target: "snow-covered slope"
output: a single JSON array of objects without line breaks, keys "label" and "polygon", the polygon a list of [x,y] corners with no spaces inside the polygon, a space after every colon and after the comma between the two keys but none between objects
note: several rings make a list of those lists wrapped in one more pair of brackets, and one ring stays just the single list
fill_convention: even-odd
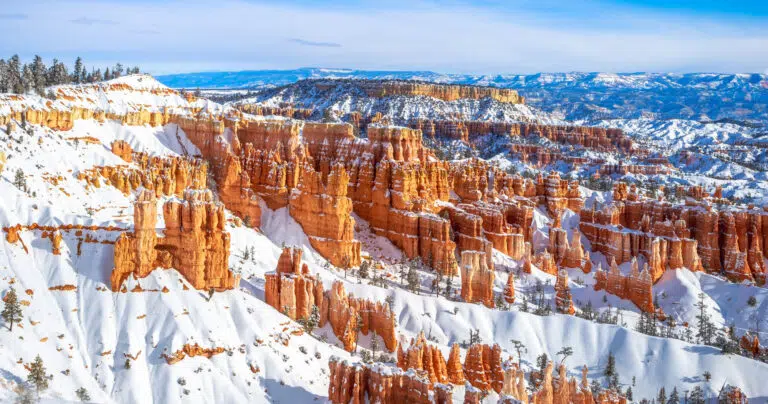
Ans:
[{"label": "snow-covered slope", "polygon": [[[176,270],[157,270],[144,280],[127,280],[127,293],[111,293],[109,281],[113,263],[113,246],[108,243],[84,243],[79,247],[76,232],[63,232],[61,255],[53,255],[50,242],[37,229],[20,232],[24,245],[0,239],[0,290],[4,295],[12,285],[27,305],[23,306],[24,320],[11,331],[0,327],[0,402],[13,399],[13,388],[27,377],[24,366],[40,354],[52,379],[43,398],[75,402],[77,388],[85,387],[95,402],[173,403],[178,402],[324,402],[328,393],[328,359],[332,355],[351,359],[351,355],[340,348],[329,326],[310,334],[295,335],[300,326],[264,303],[265,273],[274,270],[283,245],[299,245],[311,272],[320,275],[327,289],[333,281],[341,281],[355,295],[380,300],[392,297],[401,343],[423,331],[434,338],[446,356],[451,343],[467,340],[471,329],[478,329],[483,342],[500,344],[506,355],[516,355],[511,340],[520,340],[529,348],[522,361],[528,371],[538,355],[545,352],[552,357],[564,346],[573,346],[574,354],[565,362],[574,376],[585,363],[592,379],[600,379],[609,353],[616,355],[622,388],[632,385],[637,398],[654,396],[658,388],[677,386],[680,392],[698,386],[713,394],[726,382],[740,386],[754,402],[766,402],[768,364],[738,356],[724,356],[713,348],[667,338],[650,337],[632,330],[639,311],[630,303],[592,291],[589,277],[572,276],[571,286],[576,300],[589,301],[599,310],[620,307],[628,326],[601,324],[560,314],[543,317],[521,311],[520,300],[507,311],[430,296],[425,287],[421,294],[410,293],[391,280],[385,288],[373,286],[331,268],[311,247],[301,229],[285,208],[273,211],[264,206],[260,231],[227,223],[231,236],[230,267],[243,276],[239,289],[215,293],[209,302],[205,293],[193,289]],[[29,124],[29,130],[0,128],[0,149],[8,156],[0,181],[0,228],[16,224],[50,226],[75,224],[132,229],[132,195],[125,195],[105,183],[97,189],[77,179],[77,172],[96,166],[126,164],[108,149],[113,140],[125,140],[137,151],[169,156],[198,153],[175,124],[157,128],[86,119],[76,121],[71,131],[58,131]],[[765,315],[768,308],[765,291],[682,270],[668,273],[657,287],[666,296],[660,301],[664,310],[692,322],[691,299],[704,291],[718,326],[734,323],[740,329],[749,328],[750,314]],[[70,102],[114,111],[173,108],[183,111],[226,111],[226,107],[202,100],[190,103],[149,78],[132,76],[89,90],[88,98],[68,87],[60,90],[83,97]],[[520,263],[495,253],[497,267],[496,292],[503,290],[509,271],[516,272],[516,289],[531,291],[538,280],[544,282],[546,296],[551,297],[554,278],[535,269],[531,275],[519,273]],[[397,250],[390,242],[370,234],[366,223],[359,219],[355,237],[363,241],[364,253],[398,262]],[[211,358],[190,357],[170,366],[161,356],[194,343],[206,348],[221,347],[226,351]],[[538,210],[534,228],[544,244],[549,219]],[[86,231],[99,241],[115,241],[115,231]],[[17,170],[23,173],[29,191],[23,192],[14,184]],[[758,307],[743,310],[746,297],[756,294]],[[48,290],[61,285],[76,285],[73,291]],[[117,84],[135,87],[107,92],[108,86]],[[572,212],[563,224],[570,230],[576,217]],[[44,104],[44,100],[29,95],[26,102]],[[713,374],[710,383],[701,378],[706,370]],[[254,248],[257,254],[244,258],[245,249]],[[459,386],[453,396],[460,403],[463,397]],[[127,354],[132,356],[130,370],[125,367]],[[395,271],[394,264],[386,264],[385,271]],[[158,215],[158,228],[163,229],[162,215]],[[144,292],[132,292],[138,282]],[[98,142],[75,141],[94,137]],[[434,275],[424,272],[425,283]]]}]

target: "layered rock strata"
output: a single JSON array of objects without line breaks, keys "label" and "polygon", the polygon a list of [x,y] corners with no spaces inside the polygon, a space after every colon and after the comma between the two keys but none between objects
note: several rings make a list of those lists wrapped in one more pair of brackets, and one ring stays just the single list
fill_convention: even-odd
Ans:
[{"label": "layered rock strata", "polygon": [[157,218],[157,201],[153,192],[144,190],[137,195],[134,207],[134,232],[120,234],[115,244],[115,265],[111,277],[111,289],[117,292],[126,278],[132,274],[139,279],[145,277],[156,268],[176,268],[190,283],[194,288],[207,290],[212,288],[217,290],[232,289],[239,283],[239,275],[234,275],[228,268],[230,235],[224,229],[225,217],[222,205],[213,201],[212,192],[189,190],[185,192],[183,200],[171,199],[163,205],[163,214],[166,226],[165,237],[158,237],[155,230]]},{"label": "layered rock strata", "polygon": [[619,270],[614,259],[608,271],[603,271],[599,265],[595,277],[594,290],[604,290],[621,298],[630,300],[639,308],[645,312],[651,313],[655,312],[652,287],[653,283],[651,276],[647,268],[643,268],[639,273],[637,261],[633,259],[630,274],[625,276]]}]

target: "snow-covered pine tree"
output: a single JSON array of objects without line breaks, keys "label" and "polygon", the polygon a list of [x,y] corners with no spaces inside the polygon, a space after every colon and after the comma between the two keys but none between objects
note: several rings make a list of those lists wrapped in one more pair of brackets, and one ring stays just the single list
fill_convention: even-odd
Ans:
[{"label": "snow-covered pine tree", "polygon": [[5,303],[3,310],[0,314],[5,321],[9,323],[9,330],[12,331],[13,329],[13,324],[21,322],[23,315],[21,308],[15,289],[12,287],[4,299]]}]

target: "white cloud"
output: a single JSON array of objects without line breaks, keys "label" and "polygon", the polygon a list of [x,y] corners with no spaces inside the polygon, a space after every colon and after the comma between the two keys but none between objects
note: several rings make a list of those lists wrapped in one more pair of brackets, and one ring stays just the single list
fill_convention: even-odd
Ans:
[{"label": "white cloud", "polygon": [[[716,21],[634,12],[627,9],[606,9],[574,16],[524,9],[520,11],[479,8],[458,3],[448,6],[423,3],[411,8],[334,8],[270,5],[231,0],[218,1],[114,2],[81,0],[73,1],[34,0],[12,5],[7,12],[30,15],[28,19],[0,25],[0,52],[35,53],[62,57],[83,54],[87,61],[138,64],[154,72],[272,68],[293,68],[303,66],[345,67],[368,69],[427,69],[446,72],[525,73],[544,71],[763,71],[768,63],[768,24],[728,24]],[[113,21],[117,24],[72,24],[73,20]]]}]

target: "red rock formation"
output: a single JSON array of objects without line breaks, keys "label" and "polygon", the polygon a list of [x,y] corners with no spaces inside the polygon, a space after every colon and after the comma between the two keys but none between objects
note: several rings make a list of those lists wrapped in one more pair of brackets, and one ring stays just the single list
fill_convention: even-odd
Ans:
[{"label": "red rock formation", "polygon": [[126,141],[122,140],[117,140],[112,142],[111,149],[112,153],[116,155],[128,163],[132,162],[133,151],[130,145]]},{"label": "red rock formation", "polygon": [[485,253],[477,251],[463,251],[461,257],[461,295],[464,301],[471,303],[480,302],[491,308],[495,307],[493,288],[495,275],[494,271],[487,266]]},{"label": "red rock formation", "polygon": [[613,259],[610,269],[606,274],[599,265],[595,277],[596,282],[594,288],[596,290],[606,290],[606,292],[616,295],[623,299],[628,299],[645,312],[651,313],[655,312],[653,301],[652,280],[648,270],[644,268],[642,272],[638,272],[638,267],[636,259],[632,261],[631,273],[627,277],[621,274],[614,259]]},{"label": "red rock formation", "polygon": [[413,370],[404,371],[394,367],[378,363],[372,365],[354,364],[332,357],[329,362],[330,377],[328,397],[330,402],[336,404],[361,403],[369,402],[373,403],[392,404],[410,403],[419,404],[430,404],[434,403],[447,404],[452,403],[451,389],[441,385],[436,390],[434,396],[430,391],[430,381]]},{"label": "red rock formation", "polygon": [[467,352],[464,364],[464,374],[468,383],[478,389],[485,391],[490,391],[491,387],[490,381],[490,376],[487,371],[484,361],[489,355],[489,352],[483,352],[490,349],[487,345],[477,344],[473,344]]},{"label": "red rock formation", "polygon": [[323,306],[324,295],[322,282],[309,274],[309,270],[305,263],[302,267],[301,260],[302,250],[297,248],[291,248],[285,247],[279,259],[276,271],[265,274],[266,283],[265,288],[265,302],[292,319],[308,319],[312,311],[312,306],[317,306],[318,310]]},{"label": "red rock formation", "polygon": [[453,101],[465,98],[474,99],[480,99],[488,97],[500,102],[519,104],[524,103],[524,98],[518,94],[516,90],[488,87],[448,84],[440,84],[410,81],[390,80],[333,80],[323,79],[312,82],[319,91],[327,91],[340,85],[350,83],[363,90],[367,96],[376,98],[398,95],[413,97],[418,96],[425,96],[440,99],[446,101]]},{"label": "red rock formation", "polygon": [[398,360],[397,365],[400,369],[407,370],[411,369],[424,371],[431,384],[438,383],[447,383],[449,379],[448,376],[447,365],[444,357],[438,348],[428,344],[422,331],[415,341],[411,340],[411,345],[404,351],[401,345],[398,349]]},{"label": "red rock formation", "polygon": [[144,188],[155,191],[156,197],[176,195],[180,197],[186,188],[203,189],[207,184],[207,165],[203,160],[178,157],[151,157],[145,153],[133,153],[132,160],[138,165],[139,169],[123,166],[103,166],[79,172],[78,178],[97,188],[101,186],[98,178],[103,178],[120,191],[127,195],[131,192],[140,188]]},{"label": "red rock formation", "polygon": [[304,166],[303,175],[298,186],[293,192],[290,199],[290,213],[301,224],[313,247],[333,264],[340,267],[347,268],[360,265],[360,242],[354,239],[354,220],[350,215],[352,211],[352,200],[346,196],[349,178],[344,168],[340,163],[332,167],[325,185],[318,173],[310,166]]},{"label": "red rock formation", "polygon": [[233,289],[239,282],[239,277],[232,274],[228,269],[229,246],[229,234],[224,231],[224,215],[223,206],[214,202],[210,191],[186,190],[183,200],[169,200],[163,207],[166,230],[166,237],[158,238],[155,231],[157,212],[157,202],[153,192],[144,190],[137,195],[134,207],[134,233],[122,233],[115,243],[115,265],[111,277],[111,286],[113,291],[118,291],[124,280],[132,273],[138,278],[144,278],[157,267],[168,268],[175,267],[197,289]]},{"label": "red rock formation", "polygon": [[509,304],[513,304],[515,300],[514,276],[511,272],[510,272],[508,275],[508,280],[506,286],[504,290],[504,297],[505,301]]},{"label": "red rock formation", "polygon": [[461,356],[460,349],[458,343],[453,343],[446,366],[447,376],[450,383],[460,385],[464,384],[466,379],[465,378],[461,361]]},{"label": "red rock formation", "polygon": [[574,315],[575,311],[568,281],[568,275],[566,271],[561,268],[558,272],[555,288],[556,294],[555,302],[557,311],[564,314]]},{"label": "red rock formation", "polygon": [[196,343],[193,345],[185,344],[181,349],[169,355],[165,353],[161,355],[166,361],[170,365],[174,364],[182,360],[186,357],[205,356],[206,358],[210,358],[215,355],[222,353],[226,350],[222,347],[206,348],[201,347]]},{"label": "red rock formation", "polygon": [[347,295],[342,282],[336,281],[325,298],[328,302],[327,306],[327,318],[330,323],[335,335],[342,341],[347,351],[352,351],[356,348],[358,321],[362,321],[359,330],[365,335],[372,331],[382,338],[386,347],[389,351],[394,351],[397,347],[395,315],[387,304],[375,303],[365,299],[357,299]]},{"label": "red rock formation", "polygon": [[735,386],[729,385],[725,385],[720,391],[718,397],[718,404],[748,404],[748,398],[744,392],[739,388]]}]

